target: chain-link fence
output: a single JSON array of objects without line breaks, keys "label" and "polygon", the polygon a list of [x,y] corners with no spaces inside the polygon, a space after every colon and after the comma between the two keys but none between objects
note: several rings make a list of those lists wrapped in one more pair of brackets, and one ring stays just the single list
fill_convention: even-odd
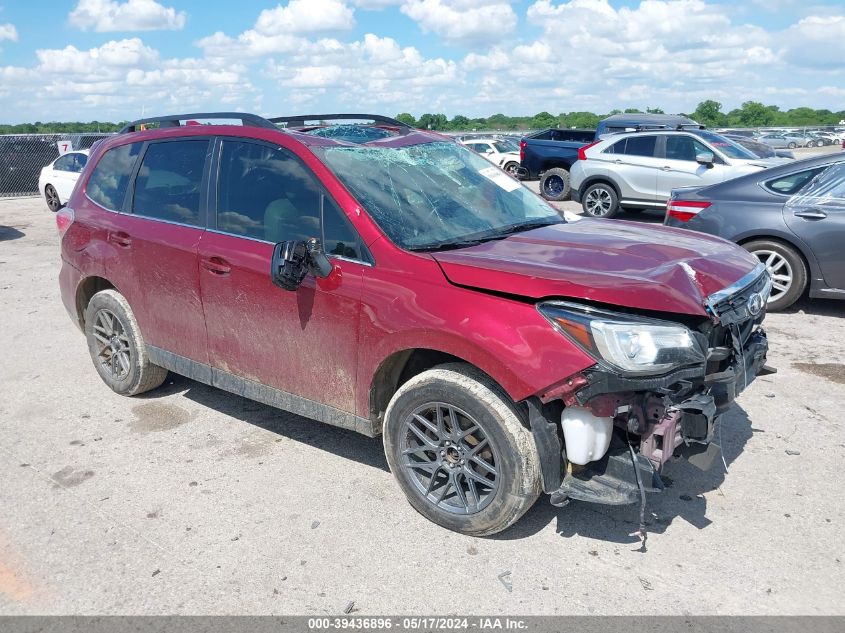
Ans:
[{"label": "chain-link fence", "polygon": [[5,197],[27,196],[38,195],[38,180],[41,169],[60,156],[59,143],[67,145],[66,150],[88,149],[98,140],[110,136],[109,134],[84,133],[85,134],[26,134],[0,135],[0,198]]}]

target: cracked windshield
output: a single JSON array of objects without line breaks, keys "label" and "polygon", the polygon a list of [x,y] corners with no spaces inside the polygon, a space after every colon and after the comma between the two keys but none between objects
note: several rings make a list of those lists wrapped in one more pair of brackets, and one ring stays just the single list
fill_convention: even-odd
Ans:
[{"label": "cracked windshield", "polygon": [[324,147],[313,149],[341,180],[395,244],[410,250],[436,250],[462,247],[537,227],[564,222],[555,209],[497,168],[467,149],[452,143],[427,143],[400,148],[368,147]]}]

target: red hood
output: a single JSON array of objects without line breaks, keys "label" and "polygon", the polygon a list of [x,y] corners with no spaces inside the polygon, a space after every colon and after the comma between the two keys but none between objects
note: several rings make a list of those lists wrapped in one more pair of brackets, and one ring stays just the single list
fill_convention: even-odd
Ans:
[{"label": "red hood", "polygon": [[454,284],[533,298],[564,297],[588,300],[640,309],[706,315],[703,302],[707,296],[732,284],[751,271],[758,262],[742,248],[722,239],[681,229],[622,221],[585,219],[541,228],[464,249],[433,253],[447,277]]}]

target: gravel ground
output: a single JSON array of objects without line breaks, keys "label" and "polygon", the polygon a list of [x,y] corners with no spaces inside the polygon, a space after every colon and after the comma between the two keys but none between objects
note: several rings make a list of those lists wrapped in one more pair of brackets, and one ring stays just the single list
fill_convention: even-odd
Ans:
[{"label": "gravel ground", "polygon": [[58,297],[58,247],[53,218],[39,199],[0,200],[0,435],[0,614],[339,614],[354,601],[354,614],[844,614],[845,494],[838,471],[845,459],[841,410],[845,397],[845,302],[809,301],[767,320],[776,375],[758,380],[723,419],[722,443],[730,472],[701,473],[683,461],[668,464],[666,493],[651,497],[648,553],[637,552],[637,507],[605,507],[578,503],[556,510],[543,497],[516,526],[495,538],[477,539],[448,532],[419,517],[405,501],[387,469],[380,442],[287,414],[173,375],[162,388],[141,397],[123,398],[106,389],[91,366],[83,337],[67,317]]}]

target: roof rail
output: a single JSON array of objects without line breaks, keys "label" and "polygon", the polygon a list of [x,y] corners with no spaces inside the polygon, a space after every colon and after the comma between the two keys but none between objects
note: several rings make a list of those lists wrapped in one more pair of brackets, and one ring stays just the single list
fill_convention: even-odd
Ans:
[{"label": "roof rail", "polygon": [[201,119],[222,119],[239,120],[243,126],[250,126],[278,130],[275,125],[266,119],[257,115],[240,112],[214,112],[212,113],[197,113],[179,114],[139,119],[126,124],[118,133],[120,134],[137,131],[140,126],[149,123],[161,123],[160,128],[171,127],[181,127],[181,121]]},{"label": "roof rail", "polygon": [[305,121],[344,120],[370,120],[377,123],[383,123],[392,126],[399,127],[404,134],[411,129],[411,126],[395,119],[381,115],[365,114],[356,114],[348,113],[346,114],[315,114],[279,117],[274,117],[267,120],[273,123],[286,123],[288,127],[305,127]]}]

